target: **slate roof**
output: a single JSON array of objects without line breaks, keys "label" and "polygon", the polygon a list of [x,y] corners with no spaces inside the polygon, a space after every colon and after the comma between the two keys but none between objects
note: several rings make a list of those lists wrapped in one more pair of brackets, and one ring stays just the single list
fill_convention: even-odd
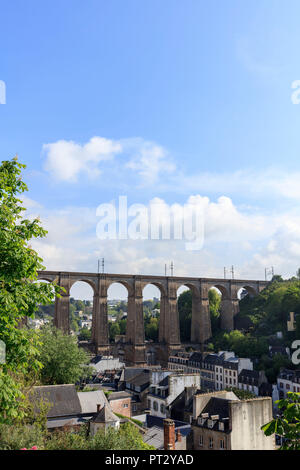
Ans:
[{"label": "slate roof", "polygon": [[208,354],[203,360],[204,363],[217,364],[217,365],[220,364],[220,366],[223,362],[223,360],[221,358],[214,354]]},{"label": "slate roof", "polygon": [[299,383],[300,379],[300,370],[296,370],[282,369],[279,374],[278,377],[283,379],[293,381],[291,382]]},{"label": "slate roof", "polygon": [[102,355],[99,355],[95,356],[95,357],[91,359],[90,363],[93,364],[97,364],[100,360],[101,362]]},{"label": "slate roof", "polygon": [[147,430],[147,431],[143,437],[143,441],[149,445],[154,447],[155,449],[162,450],[164,447],[164,432],[162,428],[155,426],[154,426]]},{"label": "slate roof", "polygon": [[60,428],[67,426],[79,426],[88,422],[90,417],[86,417],[85,419],[81,417],[70,417],[68,418],[48,419],[47,422],[47,429],[51,429]]},{"label": "slate roof", "polygon": [[203,413],[208,413],[210,418],[211,415],[219,415],[220,420],[221,419],[230,417],[229,416],[229,400],[221,398],[213,397],[212,397],[204,408],[201,412],[200,415]]},{"label": "slate roof", "polygon": [[[143,441],[148,444],[155,447],[156,449],[161,450],[164,448],[164,435],[163,424],[164,418],[154,416],[146,415],[146,421],[148,429],[143,437]],[[174,420],[175,424],[175,433],[179,429],[182,437],[185,438],[191,431],[191,426],[188,424],[180,421]]]},{"label": "slate roof", "polygon": [[52,406],[48,412],[46,417],[50,418],[77,415],[81,413],[81,406],[79,398],[74,384],[64,384],[64,385],[60,385],[38,386],[33,388],[31,395],[31,399],[34,403],[36,412],[40,411],[39,410],[39,401],[47,402]]},{"label": "slate roof", "polygon": [[108,400],[109,402],[113,400],[115,400],[127,398],[131,398],[131,394],[125,391],[121,391],[117,392],[114,392],[110,394],[109,393]]},{"label": "slate roof", "polygon": [[232,361],[228,360],[223,361],[223,367],[227,369],[238,370],[238,359],[236,358],[232,358],[236,360]]},{"label": "slate roof", "polygon": [[158,385],[161,386],[168,386],[168,376],[165,377],[165,378],[160,381]]},{"label": "slate roof", "polygon": [[202,354],[198,352],[193,352],[195,353],[192,353],[189,359],[189,362],[197,362],[201,363],[203,358],[202,359]]},{"label": "slate roof", "polygon": [[91,421],[95,423],[103,423],[116,422],[121,420],[112,412],[112,411],[109,405],[104,405],[103,407],[98,414],[93,417]]},{"label": "slate roof", "polygon": [[128,367],[124,369],[123,369],[120,377],[120,381],[128,381],[134,377],[138,375],[145,370],[144,368]]},{"label": "slate roof", "polygon": [[249,384],[258,385],[259,379],[259,372],[254,370],[243,369],[240,373],[238,377],[238,380],[240,383],[244,383]]},{"label": "slate roof", "polygon": [[142,387],[144,385],[148,385],[150,382],[150,376],[149,371],[143,371],[129,379],[127,380],[126,378],[126,383],[128,383],[133,384],[133,385]]},{"label": "slate roof", "polygon": [[82,413],[87,414],[85,413],[92,414],[93,414],[97,412],[97,405],[100,404],[102,408],[104,405],[108,403],[104,393],[100,390],[96,390],[98,391],[82,392],[78,392],[78,397],[81,405],[82,411]]}]

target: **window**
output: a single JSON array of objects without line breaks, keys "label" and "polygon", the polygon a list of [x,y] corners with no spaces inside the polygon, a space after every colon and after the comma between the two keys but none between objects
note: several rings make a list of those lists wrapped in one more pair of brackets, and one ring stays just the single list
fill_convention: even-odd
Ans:
[{"label": "window", "polygon": [[128,403],[124,403],[123,406],[123,408],[128,408]]},{"label": "window", "polygon": [[158,405],[156,401],[154,401],[153,404],[153,409],[156,411],[158,411]]},{"label": "window", "polygon": [[165,412],[165,408],[163,404],[161,404],[160,407],[160,412],[163,413]]},{"label": "window", "polygon": [[[137,409],[137,405],[135,404],[133,404],[132,409],[134,411],[138,410]],[[149,408],[151,408],[151,401],[150,404]]]},{"label": "window", "polygon": [[211,436],[209,439],[209,448],[213,448],[213,439]]},{"label": "window", "polygon": [[220,439],[220,449],[225,449],[225,442],[223,438],[221,441]]},{"label": "window", "polygon": [[200,435],[199,438],[199,446],[202,447],[203,445],[203,435]]}]

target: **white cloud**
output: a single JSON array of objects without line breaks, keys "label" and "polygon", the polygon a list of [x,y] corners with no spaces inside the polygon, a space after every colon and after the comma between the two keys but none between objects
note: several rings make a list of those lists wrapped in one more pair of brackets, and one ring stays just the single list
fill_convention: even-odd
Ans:
[{"label": "white cloud", "polygon": [[[268,198],[276,197],[300,201],[300,172],[290,172],[277,168],[270,168],[255,170],[251,168],[229,172],[204,172],[188,174],[179,169],[166,149],[154,142],[144,140],[140,138],[131,138],[118,140],[112,140],[96,136],[83,145],[70,141],[62,140],[44,145],[43,149],[45,156],[45,168],[55,179],[66,182],[77,182],[79,175],[85,174],[89,179],[96,179],[104,170],[103,162],[108,160],[112,161],[105,178],[102,179],[102,183],[109,181],[110,188],[114,185],[119,188],[126,183],[128,188],[151,188],[155,185],[156,191],[161,193],[174,191],[178,194],[220,194],[245,196],[249,199]],[[118,154],[123,158],[113,159]],[[112,173],[115,175],[114,179],[109,178]]]},{"label": "white cloud", "polygon": [[[32,245],[40,254],[47,269],[73,271],[96,272],[98,259],[105,257],[105,267],[107,272],[139,274],[164,274],[164,265],[174,261],[174,274],[204,277],[223,277],[223,266],[235,265],[235,277],[254,279],[263,279],[265,267],[274,266],[275,272],[284,276],[292,276],[300,265],[298,261],[300,252],[300,211],[271,215],[266,213],[252,214],[236,206],[229,197],[221,197],[215,202],[206,197],[196,195],[188,198],[187,202],[199,203],[203,208],[205,216],[205,236],[203,249],[196,251],[185,251],[185,240],[99,240],[96,235],[96,226],[98,221],[95,208],[73,207],[50,211],[43,208],[40,210],[42,223],[49,232],[47,238],[34,241]],[[162,214],[170,207],[164,200],[156,198],[148,203],[149,205],[160,202]],[[179,210],[184,204],[177,204]]]},{"label": "white cloud", "polygon": [[134,154],[132,158],[127,162],[126,167],[137,172],[142,179],[142,184],[151,185],[155,183],[161,175],[172,173],[176,170],[176,165],[172,162],[168,153],[164,148],[152,142],[144,141],[140,139],[128,139],[127,144],[130,148],[134,144],[137,149],[132,149]]},{"label": "white cloud", "polygon": [[295,171],[288,172],[278,168],[268,168],[260,170],[249,169],[247,169],[230,172],[204,172],[191,174],[177,173],[168,178],[164,177],[157,188],[157,190],[166,191],[173,191],[176,187],[176,193],[183,194],[194,192],[205,194],[220,194],[245,196],[249,199],[257,199],[263,197],[265,199],[277,197],[300,201],[300,188],[299,184],[300,176],[300,172]]},{"label": "white cloud", "polygon": [[55,178],[59,180],[73,182],[77,180],[80,173],[86,173],[91,178],[98,176],[101,172],[98,164],[102,161],[112,159],[114,155],[121,152],[122,148],[120,143],[104,138],[98,136],[92,138],[86,144],[82,145],[72,141],[60,140],[54,143],[44,144],[43,149],[46,155],[45,169]]}]

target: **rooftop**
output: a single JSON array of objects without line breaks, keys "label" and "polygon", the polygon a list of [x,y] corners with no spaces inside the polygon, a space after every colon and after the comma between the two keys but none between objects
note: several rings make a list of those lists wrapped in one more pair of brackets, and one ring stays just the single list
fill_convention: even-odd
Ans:
[{"label": "rooftop", "polygon": [[59,417],[76,415],[82,412],[80,401],[74,384],[65,384],[59,385],[40,386],[34,387],[31,394],[31,398],[34,403],[36,411],[39,411],[41,402],[48,403],[52,406],[47,413],[47,417]]}]

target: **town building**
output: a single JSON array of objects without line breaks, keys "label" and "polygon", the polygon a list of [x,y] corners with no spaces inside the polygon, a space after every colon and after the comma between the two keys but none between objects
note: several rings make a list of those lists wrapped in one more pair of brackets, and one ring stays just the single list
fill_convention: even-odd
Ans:
[{"label": "town building", "polygon": [[106,432],[109,427],[118,430],[120,426],[120,419],[112,411],[109,405],[105,404],[102,408],[100,404],[97,407],[97,411],[95,415],[89,422],[89,431],[92,437],[100,430],[104,429]]},{"label": "town building", "polygon": [[239,400],[233,392],[221,391],[194,395],[193,404],[193,416],[191,424],[192,430],[189,442],[189,449],[198,450],[275,450],[275,445],[274,436],[266,436],[261,429],[262,426],[272,420],[272,399],[269,397],[264,397],[247,400]]},{"label": "town building", "polygon": [[113,392],[109,394],[107,398],[113,412],[116,413],[120,414],[129,418],[131,417],[132,395],[129,393],[125,391],[120,391],[116,392]]},{"label": "town building", "polygon": [[177,397],[184,391],[185,387],[193,387],[200,388],[200,377],[199,373],[183,373],[179,371],[174,372],[169,370],[154,370],[150,372],[150,380],[149,391],[147,396],[148,402],[148,408],[150,411],[150,415],[163,418],[167,418],[171,416],[171,411]]},{"label": "town building", "polygon": [[118,358],[111,356],[106,356],[98,355],[93,358],[90,362],[90,366],[93,368],[95,375],[102,375],[106,373],[108,371],[118,371],[124,368],[125,364]]},{"label": "town building", "polygon": [[199,373],[201,378],[201,390],[212,391],[238,387],[238,375],[243,369],[248,370],[253,370],[253,364],[251,360],[247,358],[239,358],[235,356],[234,352],[226,351],[221,351],[218,353],[209,353],[203,354],[199,352],[189,353],[179,353],[169,358],[168,367],[171,370],[180,370],[184,372],[188,372]]},{"label": "town building", "polygon": [[270,391],[272,396],[272,389],[264,391],[262,390],[271,388],[266,386],[269,385],[264,371],[259,371],[243,369],[238,377],[238,382],[237,387],[241,390],[247,391],[252,393],[257,396],[267,395],[267,392]]},{"label": "town building", "polygon": [[289,392],[293,392],[300,393],[300,370],[294,370],[282,369],[279,374],[277,378],[277,386],[279,394],[279,398],[282,399],[287,397],[287,393]]},{"label": "town building", "polygon": [[57,385],[41,386],[34,387],[30,395],[30,399],[33,404],[35,412],[38,413],[42,410],[46,409],[47,413],[47,428],[50,430],[59,429],[67,427],[72,428],[78,428],[83,424],[89,422],[95,415],[99,407],[107,406],[109,409],[110,406],[103,392],[104,391],[77,392],[74,384]]},{"label": "town building", "polygon": [[159,450],[187,450],[187,439],[191,431],[191,426],[181,422],[173,420],[154,417],[147,415],[147,430],[143,437],[143,441]]},{"label": "town building", "polygon": [[133,367],[129,367],[122,370],[118,383],[116,385],[118,391],[125,391],[131,395],[131,413],[133,417],[139,415],[147,410],[147,396],[150,383],[150,369],[145,368]]}]

